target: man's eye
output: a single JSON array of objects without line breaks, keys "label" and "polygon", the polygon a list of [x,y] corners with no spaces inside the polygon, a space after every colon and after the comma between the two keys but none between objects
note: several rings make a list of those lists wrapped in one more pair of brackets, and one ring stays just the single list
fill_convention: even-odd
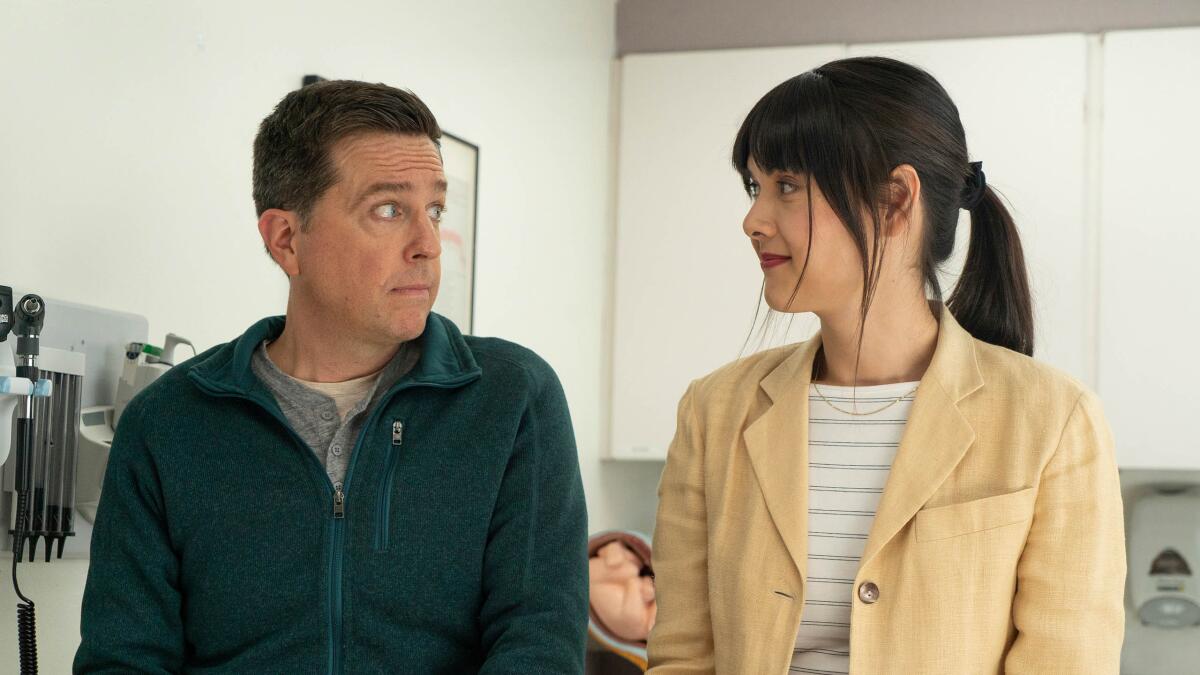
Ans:
[{"label": "man's eye", "polygon": [[398,217],[400,214],[400,208],[395,204],[389,203],[378,206],[374,210],[374,214],[378,217],[386,219],[392,219]]},{"label": "man's eye", "polygon": [[443,205],[434,205],[429,207],[428,212],[430,219],[435,223],[440,223],[442,220],[446,212],[446,207]]}]

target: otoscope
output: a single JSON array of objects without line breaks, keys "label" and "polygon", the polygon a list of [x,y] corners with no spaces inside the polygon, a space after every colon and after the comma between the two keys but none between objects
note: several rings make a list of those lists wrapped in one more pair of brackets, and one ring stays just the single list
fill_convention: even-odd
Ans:
[{"label": "otoscope", "polygon": [[[15,490],[18,496],[17,517],[13,535],[13,569],[12,574],[14,590],[21,601],[18,605],[18,631],[21,669],[22,675],[35,675],[37,671],[36,628],[33,602],[21,593],[17,579],[17,565],[23,554],[25,536],[29,529],[29,501],[33,483],[34,406],[33,395],[24,396],[16,420],[15,474]],[[17,342],[17,376],[37,383],[39,376],[38,360],[41,330],[45,316],[45,304],[39,296],[28,293],[14,307]]]}]

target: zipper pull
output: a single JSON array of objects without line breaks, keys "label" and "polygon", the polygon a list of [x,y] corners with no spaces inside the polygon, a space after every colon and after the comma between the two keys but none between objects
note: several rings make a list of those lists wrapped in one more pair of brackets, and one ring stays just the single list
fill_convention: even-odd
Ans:
[{"label": "zipper pull", "polygon": [[404,426],[402,421],[394,420],[392,427],[392,446],[400,446],[402,442],[403,436]]},{"label": "zipper pull", "polygon": [[344,502],[345,496],[341,485],[340,484],[335,487],[335,490],[333,508],[333,517],[336,519],[340,519],[344,518]]}]

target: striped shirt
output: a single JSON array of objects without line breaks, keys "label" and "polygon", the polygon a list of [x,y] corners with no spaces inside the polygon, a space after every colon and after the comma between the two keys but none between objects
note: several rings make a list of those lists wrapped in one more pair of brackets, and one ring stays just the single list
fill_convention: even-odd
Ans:
[{"label": "striped shirt", "polygon": [[809,414],[808,559],[802,620],[789,672],[816,675],[844,674],[849,672],[850,620],[855,580],[867,538],[912,406],[917,381],[857,388],[816,384],[809,387]]}]

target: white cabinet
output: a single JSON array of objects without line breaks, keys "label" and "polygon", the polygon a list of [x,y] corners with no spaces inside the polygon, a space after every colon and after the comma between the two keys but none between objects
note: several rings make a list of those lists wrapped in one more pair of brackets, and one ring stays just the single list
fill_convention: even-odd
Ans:
[{"label": "white cabinet", "polygon": [[619,145],[611,456],[626,459],[663,459],[674,431],[676,404],[690,381],[739,356],[752,324],[761,283],[761,270],[740,225],[749,203],[729,159],[738,126],[755,102],[778,82],[846,54],[842,46],[629,56],[622,61]]},{"label": "white cabinet", "polygon": [[1119,463],[1124,467],[1163,468],[1194,468],[1200,465],[1200,443],[1190,425],[1200,419],[1200,355],[1197,348],[1200,325],[1200,259],[1200,171],[1196,170],[1200,151],[1200,28],[1109,33],[1104,40],[1101,221],[1100,241],[1099,390],[1115,434]]}]

